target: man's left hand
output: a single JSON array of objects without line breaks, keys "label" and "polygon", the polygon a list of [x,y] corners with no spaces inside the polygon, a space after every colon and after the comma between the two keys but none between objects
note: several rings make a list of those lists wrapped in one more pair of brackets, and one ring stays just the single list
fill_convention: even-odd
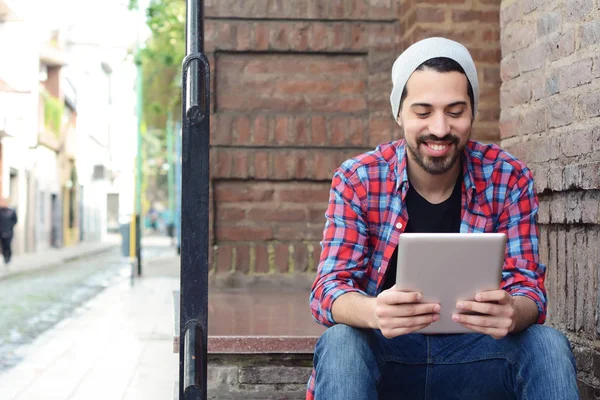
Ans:
[{"label": "man's left hand", "polygon": [[515,300],[510,294],[503,290],[494,290],[477,293],[475,297],[475,301],[459,301],[456,306],[457,310],[469,312],[476,312],[483,315],[472,315],[455,313],[452,317],[453,321],[458,322],[467,328],[480,333],[489,335],[497,339],[503,338],[514,330],[516,322],[516,313]]}]

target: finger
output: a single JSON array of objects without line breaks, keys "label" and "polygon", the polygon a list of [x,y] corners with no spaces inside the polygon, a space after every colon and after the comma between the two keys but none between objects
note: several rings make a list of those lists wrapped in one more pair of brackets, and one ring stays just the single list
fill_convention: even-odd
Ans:
[{"label": "finger", "polygon": [[382,334],[387,338],[389,339],[400,336],[416,332],[426,327],[431,324],[429,323],[425,324],[415,326],[408,328],[398,328],[381,330]]},{"label": "finger", "polygon": [[452,314],[452,320],[459,323],[463,324],[467,324],[477,326],[485,328],[509,329],[512,322],[510,318],[490,316],[469,315],[461,314]]},{"label": "finger", "polygon": [[496,339],[500,339],[508,335],[508,329],[495,328],[487,327],[483,327],[475,325],[465,324],[467,323],[461,323],[464,327],[473,331],[491,336]]},{"label": "finger", "polygon": [[427,303],[423,304],[417,303],[411,304],[387,305],[380,306],[376,311],[378,317],[383,318],[406,317],[429,314],[439,313],[441,309],[440,305],[435,303]]},{"label": "finger", "polygon": [[457,302],[456,309],[464,311],[471,311],[492,316],[497,316],[512,317],[513,313],[512,307],[510,307],[493,303],[481,302],[463,301]]},{"label": "finger", "polygon": [[440,319],[439,314],[427,314],[429,315],[424,315],[412,317],[388,318],[380,321],[380,327],[388,329],[411,328],[422,325],[427,325]]},{"label": "finger", "polygon": [[505,291],[501,289],[496,290],[479,292],[475,296],[475,300],[479,302],[504,302],[508,300],[510,295]]},{"label": "finger", "polygon": [[378,297],[382,301],[387,304],[400,304],[415,303],[419,302],[422,298],[422,294],[417,292],[401,292],[403,291],[389,289],[381,293]]}]

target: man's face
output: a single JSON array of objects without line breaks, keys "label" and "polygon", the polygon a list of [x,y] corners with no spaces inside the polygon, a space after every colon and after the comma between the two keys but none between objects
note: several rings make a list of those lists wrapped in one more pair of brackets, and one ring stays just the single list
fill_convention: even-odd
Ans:
[{"label": "man's face", "polygon": [[414,71],[406,86],[407,96],[402,105],[397,122],[403,129],[408,150],[409,159],[417,163],[422,169],[431,174],[437,175],[446,173],[455,165],[471,134],[472,122],[472,113],[470,101],[467,90],[467,79],[465,75],[459,72],[446,72],[442,73],[431,70]]}]

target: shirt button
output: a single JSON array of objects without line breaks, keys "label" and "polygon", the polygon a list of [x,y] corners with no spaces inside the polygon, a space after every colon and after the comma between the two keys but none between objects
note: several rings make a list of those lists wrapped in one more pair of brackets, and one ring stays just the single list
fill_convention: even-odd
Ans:
[{"label": "shirt button", "polygon": [[397,229],[402,229],[402,225],[403,227],[402,223],[397,223],[396,226]]}]

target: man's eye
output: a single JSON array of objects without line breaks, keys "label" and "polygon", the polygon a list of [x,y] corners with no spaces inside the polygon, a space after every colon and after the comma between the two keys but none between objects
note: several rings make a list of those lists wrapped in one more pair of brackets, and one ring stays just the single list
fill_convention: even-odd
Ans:
[{"label": "man's eye", "polygon": [[428,116],[429,115],[431,114],[428,112],[426,113],[416,113],[417,116],[423,118]]},{"label": "man's eye", "polygon": [[463,113],[463,111],[459,111],[461,112],[449,112],[448,114],[453,117],[460,117]]}]

